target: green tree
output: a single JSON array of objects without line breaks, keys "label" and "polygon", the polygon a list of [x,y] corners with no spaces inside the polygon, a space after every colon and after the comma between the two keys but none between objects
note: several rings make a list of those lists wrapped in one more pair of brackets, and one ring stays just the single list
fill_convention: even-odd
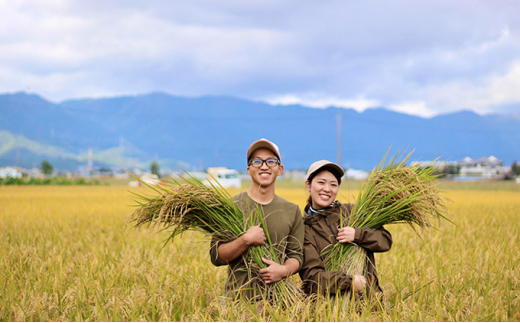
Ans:
[{"label": "green tree", "polygon": [[52,175],[53,171],[53,167],[47,160],[43,160],[45,161],[42,161],[40,171],[45,175]]},{"label": "green tree", "polygon": [[520,176],[520,163],[519,163],[515,161],[512,163],[511,170],[516,176]]},{"label": "green tree", "polygon": [[150,169],[151,173],[157,175],[159,177],[160,177],[159,172],[159,165],[157,161],[153,161],[151,164]]}]

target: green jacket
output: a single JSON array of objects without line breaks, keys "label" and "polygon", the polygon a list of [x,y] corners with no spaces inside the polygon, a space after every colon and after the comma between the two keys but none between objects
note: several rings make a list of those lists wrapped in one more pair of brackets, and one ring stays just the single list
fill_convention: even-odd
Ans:
[{"label": "green jacket", "polygon": [[[304,263],[299,273],[303,283],[302,289],[308,294],[321,292],[324,295],[331,294],[344,293],[351,290],[352,280],[352,276],[340,271],[326,271],[324,261],[328,255],[319,256],[325,251],[331,248],[336,242],[336,238],[340,222],[340,211],[344,218],[346,224],[354,205],[352,204],[342,204],[337,201],[333,207],[311,217],[307,215],[304,221],[305,227],[304,252]],[[390,250],[392,243],[392,238],[390,233],[382,227],[375,230],[364,228],[355,228],[355,240],[352,242],[366,249],[367,253],[367,274],[365,277],[369,286],[368,292],[382,292],[378,279],[375,262],[374,252],[384,252]]]}]

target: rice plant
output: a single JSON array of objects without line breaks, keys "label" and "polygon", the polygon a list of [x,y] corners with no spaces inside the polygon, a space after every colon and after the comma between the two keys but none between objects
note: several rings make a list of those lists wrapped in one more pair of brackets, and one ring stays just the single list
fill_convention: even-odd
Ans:
[{"label": "rice plant", "polygon": [[281,265],[281,261],[276,254],[265,224],[264,216],[258,207],[249,215],[245,216],[240,208],[234,204],[230,195],[225,189],[217,184],[204,185],[199,179],[187,173],[185,176],[179,176],[180,180],[170,179],[167,184],[153,187],[143,183],[153,189],[158,194],[154,196],[137,195],[139,206],[132,214],[129,220],[135,223],[135,227],[155,225],[161,230],[166,230],[170,232],[165,244],[178,235],[188,230],[201,231],[209,237],[224,242],[231,242],[245,233],[250,226],[259,225],[264,231],[268,242],[261,246],[250,246],[242,256],[252,279],[261,290],[263,295],[261,300],[265,300],[272,304],[287,308],[303,297],[297,285],[290,281],[284,279],[272,284],[266,284],[258,275],[259,270],[268,266],[261,260],[263,258],[274,261]]},{"label": "rice plant", "polygon": [[[454,202],[448,204],[451,219],[457,225],[450,225],[445,221],[435,225],[436,230],[424,231],[420,240],[408,225],[397,225],[390,228],[395,240],[391,252],[375,255],[382,287],[385,292],[382,311],[346,312],[326,298],[295,303],[288,311],[266,306],[266,314],[258,313],[254,305],[243,302],[220,303],[227,274],[224,267],[215,268],[208,259],[207,247],[197,247],[207,239],[198,232],[186,232],[181,239],[176,238],[161,249],[166,234],[156,234],[151,230],[121,229],[135,205],[128,190],[146,194],[150,189],[145,187],[131,188],[127,186],[49,186],[44,189],[40,186],[0,186],[0,321],[110,321],[123,322],[160,321],[233,322],[237,321],[326,322],[354,321],[413,322],[419,321],[454,322],[520,321],[520,252],[519,235],[520,184],[504,181],[491,182],[491,188],[482,189],[483,183],[467,189],[467,183],[445,181],[439,185],[446,187],[446,195]],[[300,182],[291,188],[277,188],[277,194],[304,207],[307,196]],[[358,195],[357,189],[346,190],[350,184],[347,180],[341,187],[340,196]],[[240,193],[235,189],[229,189],[230,194]]]},{"label": "rice plant", "polygon": [[[436,168],[429,166],[421,168],[418,164],[406,165],[411,153],[398,162],[399,152],[387,164],[388,150],[380,163],[371,173],[367,181],[362,185],[350,216],[345,223],[340,223],[341,227],[345,226],[375,229],[384,225],[403,223],[410,225],[413,229],[415,225],[423,229],[431,227],[433,219],[447,219],[447,209],[445,205],[445,199],[441,195],[434,182],[436,176],[432,174]],[[365,274],[366,253],[364,249],[352,243],[348,244],[337,243],[324,254],[328,254],[325,262],[327,270],[341,270],[349,274]],[[343,215],[339,218],[343,221]]]}]

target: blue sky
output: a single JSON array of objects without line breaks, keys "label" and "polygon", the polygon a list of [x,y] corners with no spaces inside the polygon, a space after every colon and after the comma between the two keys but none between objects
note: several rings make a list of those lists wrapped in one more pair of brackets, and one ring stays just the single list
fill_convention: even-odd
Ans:
[{"label": "blue sky", "polygon": [[520,113],[520,1],[382,1],[378,0],[356,1],[197,1],[160,1],[36,0],[30,1],[0,0],[0,92],[29,91],[53,101],[84,97],[103,97],[161,91],[175,95],[191,96],[208,95],[229,95],[281,104],[298,103],[315,107],[337,106],[352,107],[360,111],[372,107],[386,107],[394,110],[427,117],[467,109],[480,113]]}]

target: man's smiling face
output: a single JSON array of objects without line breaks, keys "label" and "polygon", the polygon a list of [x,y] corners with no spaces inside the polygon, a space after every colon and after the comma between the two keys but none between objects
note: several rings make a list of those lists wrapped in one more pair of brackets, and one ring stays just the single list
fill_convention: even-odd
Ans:
[{"label": "man's smiling face", "polygon": [[[258,168],[251,166],[247,166],[248,173],[251,177],[253,182],[254,183],[263,187],[267,187],[274,184],[277,177],[282,174],[283,170],[283,165],[278,165],[274,167],[269,167],[265,162]],[[257,159],[265,160],[270,159],[278,159],[275,153],[269,149],[265,148],[259,148],[252,153],[250,160]]]}]

